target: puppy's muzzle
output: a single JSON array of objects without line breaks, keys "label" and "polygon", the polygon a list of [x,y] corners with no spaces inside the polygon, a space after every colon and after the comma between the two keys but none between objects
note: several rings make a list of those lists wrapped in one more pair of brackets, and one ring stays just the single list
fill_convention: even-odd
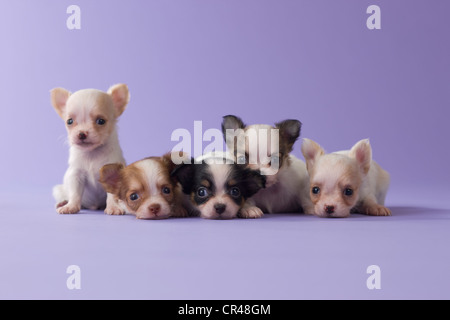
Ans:
[{"label": "puppy's muzzle", "polygon": [[85,132],[79,132],[78,137],[79,140],[83,141],[87,139],[87,133]]},{"label": "puppy's muzzle", "polygon": [[331,206],[327,205],[325,207],[325,212],[328,214],[333,214],[335,211],[335,206]]},{"label": "puppy's muzzle", "polygon": [[222,214],[226,209],[226,205],[221,203],[218,203],[214,205],[214,208],[217,214]]}]

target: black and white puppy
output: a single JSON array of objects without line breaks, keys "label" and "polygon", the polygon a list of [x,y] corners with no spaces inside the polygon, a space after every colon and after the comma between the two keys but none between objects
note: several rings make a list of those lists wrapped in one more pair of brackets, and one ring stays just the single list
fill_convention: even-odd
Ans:
[{"label": "black and white puppy", "polygon": [[192,164],[184,164],[173,171],[172,175],[176,177],[183,187],[183,192],[189,195],[192,202],[197,209],[202,218],[211,219],[232,219],[240,216],[240,210],[244,207],[246,200],[265,187],[265,176],[261,175],[258,170],[252,170],[243,165],[239,165],[234,163],[225,157],[216,157],[203,158],[197,165],[192,158]]},{"label": "black and white puppy", "polygon": [[[227,146],[237,163],[245,163],[250,169],[258,170],[266,176],[266,188],[258,192],[246,202],[246,206],[242,211],[242,215],[248,218],[259,218],[265,213],[281,213],[302,212],[313,215],[314,209],[309,194],[309,178],[306,166],[304,162],[291,154],[294,144],[300,135],[301,127],[301,121],[290,119],[279,122],[273,126],[263,124],[247,125],[238,117],[229,114],[223,118],[222,129]],[[258,208],[261,210],[248,210],[248,208]]]}]

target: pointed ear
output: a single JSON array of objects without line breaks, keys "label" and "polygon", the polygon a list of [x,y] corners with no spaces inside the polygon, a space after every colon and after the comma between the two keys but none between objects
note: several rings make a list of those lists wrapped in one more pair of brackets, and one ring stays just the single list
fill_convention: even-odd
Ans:
[{"label": "pointed ear", "polygon": [[249,198],[255,194],[261,189],[265,188],[266,184],[266,176],[262,175],[259,170],[252,170],[247,168],[243,171],[242,175],[243,181],[242,180],[243,187],[241,191],[245,199]]},{"label": "pointed ear", "polygon": [[180,184],[181,184],[183,188],[183,192],[186,194],[190,194],[192,191],[194,175],[195,175],[196,166],[194,163],[194,158],[191,158],[191,163],[189,164],[182,164],[178,166],[172,171],[171,176],[171,177],[175,177]]},{"label": "pointed ear", "polygon": [[64,119],[66,106],[67,101],[71,93],[65,89],[63,88],[55,88],[50,91],[51,101],[52,105],[60,117]]},{"label": "pointed ear", "polygon": [[372,151],[369,139],[365,139],[356,143],[352,148],[349,153],[349,156],[355,159],[360,167],[360,168],[363,173],[363,174],[367,174],[370,168],[371,163],[372,159]]},{"label": "pointed ear", "polygon": [[286,154],[292,151],[295,141],[299,138],[302,124],[300,121],[293,119],[289,119],[275,124],[275,128],[279,129],[280,143],[280,148],[282,143],[284,145]]},{"label": "pointed ear", "polygon": [[240,118],[233,115],[228,115],[223,117],[222,126],[222,132],[225,138],[227,128],[228,129],[232,129],[235,130],[240,129],[244,129],[246,126]]},{"label": "pointed ear", "polygon": [[301,150],[306,162],[307,168],[308,171],[312,170],[313,167],[315,163],[319,157],[325,154],[325,152],[323,148],[318,144],[312,140],[305,138],[304,137],[302,145]]},{"label": "pointed ear", "polygon": [[100,169],[100,177],[99,181],[107,193],[118,194],[120,190],[121,178],[121,173],[124,168],[124,165],[120,163],[116,163],[112,164],[108,164],[104,166]]},{"label": "pointed ear", "polygon": [[123,84],[117,84],[112,86],[108,89],[108,93],[112,98],[116,112],[116,117],[119,117],[124,111],[130,99],[130,96],[129,91],[127,85]]}]

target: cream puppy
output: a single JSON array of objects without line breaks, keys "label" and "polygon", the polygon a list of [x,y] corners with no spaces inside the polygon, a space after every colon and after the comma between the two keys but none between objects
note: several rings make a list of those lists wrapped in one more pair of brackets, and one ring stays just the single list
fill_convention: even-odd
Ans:
[{"label": "cream puppy", "polygon": [[385,199],[389,185],[390,175],[372,160],[372,151],[369,140],[362,140],[357,143],[349,150],[327,154],[316,142],[305,138],[302,145],[302,152],[306,160],[307,167],[310,177],[310,196],[314,206],[314,213],[321,217],[347,217],[352,213],[359,213],[377,216],[391,216],[390,210],[384,206]]},{"label": "cream puppy", "polygon": [[125,163],[119,143],[116,127],[117,120],[125,109],[129,101],[129,92],[126,84],[119,84],[111,87],[107,93],[93,89],[80,90],[72,94],[63,88],[56,88],[51,90],[51,102],[59,116],[64,120],[68,134],[68,140],[70,147],[69,166],[65,174],[63,184],[55,186],[53,190],[53,195],[57,203],[57,212],[61,214],[73,214],[79,212],[82,208],[95,210],[104,209],[106,214],[124,214],[124,210],[120,208],[112,195],[107,195],[99,181],[99,171],[102,166],[109,163]]},{"label": "cream puppy", "polygon": [[300,135],[301,127],[301,122],[294,119],[288,119],[272,125],[259,124],[246,126],[240,118],[233,115],[223,116],[222,130],[228,148],[235,158],[238,164],[246,164],[251,170],[259,170],[266,178],[265,189],[260,190],[245,202],[245,206],[240,210],[240,215],[245,218],[259,218],[265,213],[280,213],[303,212],[309,214],[313,214],[313,207],[308,193],[309,189],[309,179],[305,163],[291,154],[294,144]]}]

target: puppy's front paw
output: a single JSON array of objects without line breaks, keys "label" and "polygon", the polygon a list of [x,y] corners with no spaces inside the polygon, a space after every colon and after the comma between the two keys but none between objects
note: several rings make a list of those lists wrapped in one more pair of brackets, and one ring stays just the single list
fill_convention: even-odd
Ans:
[{"label": "puppy's front paw", "polygon": [[107,206],[107,207],[104,211],[106,214],[111,215],[125,215],[125,211],[118,206]]},{"label": "puppy's front paw", "polygon": [[366,210],[366,214],[372,216],[391,216],[391,212],[390,209],[380,205],[373,205],[375,206],[367,207]]},{"label": "puppy's front paw", "polygon": [[82,208],[78,205],[72,205],[68,203],[67,203],[65,205],[59,204],[57,205],[62,205],[57,208],[57,212],[60,214],[73,214],[78,213],[81,209]]},{"label": "puppy's front paw", "polygon": [[242,218],[251,218],[255,219],[256,218],[260,218],[264,215],[261,209],[255,206],[251,206],[251,207],[242,208],[239,213],[239,217]]},{"label": "puppy's front paw", "polygon": [[56,209],[60,208],[66,205],[68,202],[69,201],[65,200],[61,202],[60,202],[56,205]]}]

